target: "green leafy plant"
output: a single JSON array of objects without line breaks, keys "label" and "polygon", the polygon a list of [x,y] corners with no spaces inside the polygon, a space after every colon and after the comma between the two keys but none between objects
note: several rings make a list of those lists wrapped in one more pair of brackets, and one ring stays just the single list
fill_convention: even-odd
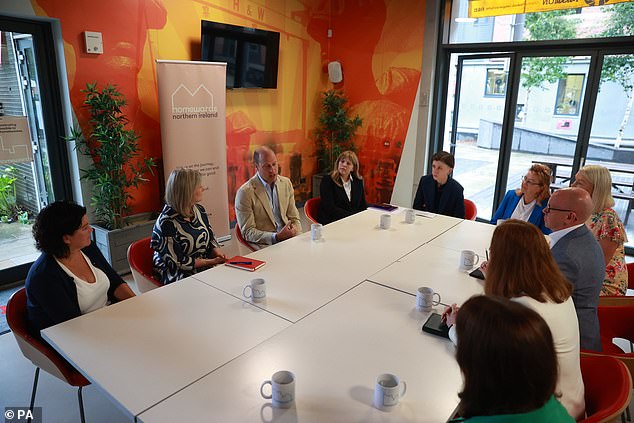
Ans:
[{"label": "green leafy plant", "polygon": [[0,171],[0,215],[6,216],[6,221],[8,221],[16,211],[17,206],[16,199],[16,188],[15,183],[16,179],[16,168],[12,166],[8,166]]},{"label": "green leafy plant", "polygon": [[76,149],[83,154],[93,156],[93,165],[82,170],[82,178],[89,181],[94,185],[90,203],[95,209],[95,216],[98,224],[108,229],[116,229],[124,226],[126,217],[130,211],[129,201],[132,197],[129,192],[130,188],[135,187],[148,180],[144,176],[148,172],[153,173],[152,169],[156,166],[153,158],[140,157],[138,141],[139,137],[133,129],[125,129],[129,121],[122,111],[127,102],[123,94],[114,86],[109,84],[100,91],[95,83],[87,84],[85,89],[80,91],[86,94],[85,107],[89,110],[91,118],[88,124],[89,132],[86,137],[79,126],[71,129],[71,134],[67,140],[76,142]]},{"label": "green leafy plant", "polygon": [[356,151],[356,147],[353,142],[353,139],[357,129],[362,125],[362,120],[358,115],[353,118],[349,117],[349,109],[346,105],[348,100],[342,91],[332,89],[322,93],[321,98],[321,111],[319,116],[318,125],[314,132],[317,148],[318,166],[319,172],[331,172],[334,162],[341,152],[348,150]]}]

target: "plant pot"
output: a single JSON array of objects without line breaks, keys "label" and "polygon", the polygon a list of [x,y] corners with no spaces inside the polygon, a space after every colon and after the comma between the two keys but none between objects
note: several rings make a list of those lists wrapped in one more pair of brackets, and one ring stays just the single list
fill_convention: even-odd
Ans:
[{"label": "plant pot", "polygon": [[153,226],[155,222],[150,212],[135,216],[132,220],[136,222],[120,229],[109,230],[96,225],[92,225],[94,230],[93,235],[93,239],[104,256],[118,274],[130,273],[130,268],[127,259],[127,250],[129,246],[133,242],[151,235]]},{"label": "plant pot", "polygon": [[312,180],[312,198],[316,198],[320,197],[320,188],[321,182],[326,175],[325,173],[319,173],[321,174],[317,174],[313,175]]}]

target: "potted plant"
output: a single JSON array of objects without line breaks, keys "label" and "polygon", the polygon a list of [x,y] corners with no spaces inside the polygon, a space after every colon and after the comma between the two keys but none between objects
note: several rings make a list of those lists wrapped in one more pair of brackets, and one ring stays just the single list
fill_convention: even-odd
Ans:
[{"label": "potted plant", "polygon": [[324,175],[332,170],[335,159],[345,150],[357,151],[353,139],[357,130],[362,124],[362,120],[358,115],[352,118],[349,116],[350,112],[348,107],[346,107],[348,100],[342,90],[331,89],[321,93],[321,110],[318,121],[318,125],[314,132],[317,149],[317,162],[318,174],[313,177],[313,197],[319,197],[319,186]]},{"label": "potted plant", "polygon": [[76,143],[75,148],[81,153],[92,157],[92,165],[82,170],[81,178],[92,183],[91,207],[93,205],[96,222],[95,229],[95,240],[104,255],[118,272],[124,272],[128,270],[126,255],[128,245],[137,239],[143,238],[151,233],[152,221],[139,225],[131,225],[129,201],[132,197],[129,190],[148,180],[144,176],[156,166],[153,158],[140,157],[138,141],[139,136],[134,130],[125,128],[129,121],[121,109],[127,104],[124,95],[114,86],[109,84],[100,91],[96,82],[87,84],[86,89],[80,90],[87,95],[83,105],[90,111],[89,132],[85,136],[79,126],[71,128],[71,134],[67,139]]}]

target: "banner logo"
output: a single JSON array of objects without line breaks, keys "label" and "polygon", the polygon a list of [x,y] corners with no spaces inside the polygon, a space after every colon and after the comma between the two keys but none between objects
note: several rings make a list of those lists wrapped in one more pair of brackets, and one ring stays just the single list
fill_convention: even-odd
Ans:
[{"label": "banner logo", "polygon": [[185,85],[181,84],[175,89],[171,96],[171,103],[172,119],[180,120],[181,119],[205,119],[216,118],[219,116],[217,107],[214,104],[214,94],[201,83],[192,93]]}]

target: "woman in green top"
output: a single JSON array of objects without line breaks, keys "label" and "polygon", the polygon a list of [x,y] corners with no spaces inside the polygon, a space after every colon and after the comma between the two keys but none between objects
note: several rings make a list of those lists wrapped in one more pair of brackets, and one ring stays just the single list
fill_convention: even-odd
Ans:
[{"label": "woman in green top", "polygon": [[550,329],[542,317],[534,311],[519,303],[501,297],[479,296],[470,299],[462,307],[456,317],[456,330],[459,341],[457,346],[456,357],[464,378],[463,390],[459,394],[461,401],[458,407],[458,417],[451,422],[485,422],[506,423],[535,422],[546,423],[575,422],[554,396],[558,374],[557,360]]}]

